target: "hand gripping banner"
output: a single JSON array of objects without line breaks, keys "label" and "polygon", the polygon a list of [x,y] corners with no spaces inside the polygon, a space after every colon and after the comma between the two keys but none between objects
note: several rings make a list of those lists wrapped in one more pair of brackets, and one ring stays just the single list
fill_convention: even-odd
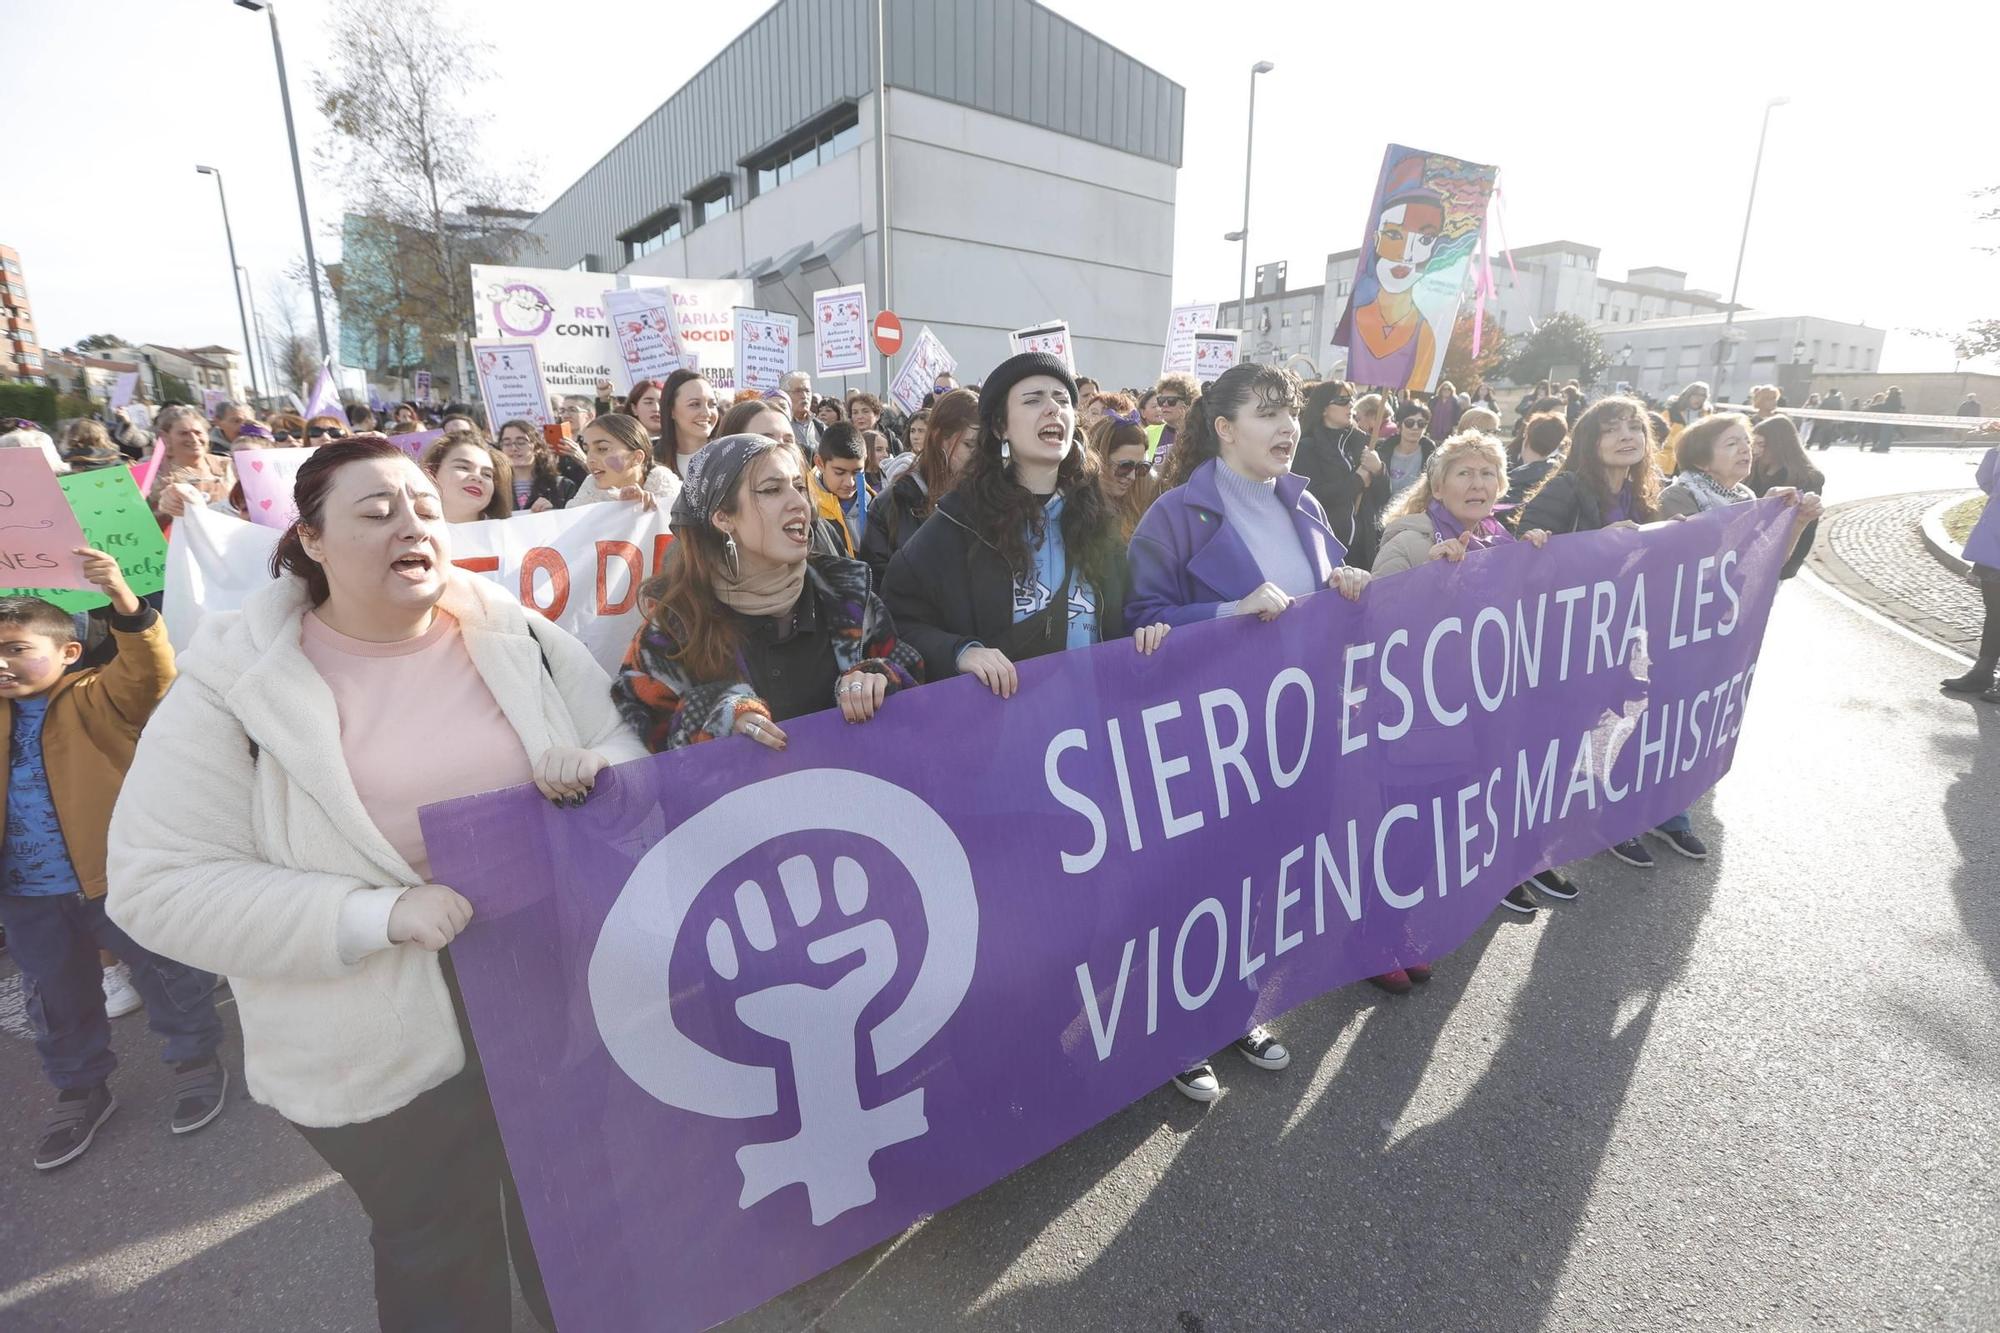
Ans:
[{"label": "hand gripping banner", "polygon": [[1011,701],[960,678],[892,697],[874,721],[847,726],[834,711],[789,722],[786,752],[726,739],[610,769],[581,810],[557,810],[528,786],[428,807],[422,818],[436,876],[474,901],[476,917],[451,950],[556,1314],[566,1332],[702,1329],[752,1307],[1047,1153],[1248,1030],[1339,985],[1451,952],[1530,872],[1597,852],[1689,807],[1729,769],[1788,535],[1791,511],[1770,500],[1658,526],[1515,544],[1377,581],[1356,604],[1322,591],[1270,623],[1240,617],[1175,630],[1151,658],[1125,640],[1024,663]]}]

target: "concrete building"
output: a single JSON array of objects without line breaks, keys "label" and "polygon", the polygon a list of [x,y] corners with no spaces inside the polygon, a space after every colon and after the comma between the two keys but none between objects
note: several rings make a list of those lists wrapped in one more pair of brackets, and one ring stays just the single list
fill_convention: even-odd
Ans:
[{"label": "concrete building", "polygon": [[40,383],[45,380],[43,356],[36,331],[24,275],[18,252],[6,245],[0,245],[0,377]]},{"label": "concrete building", "polygon": [[[1156,376],[1170,303],[1176,173],[1180,162],[1185,96],[1182,87],[1031,0],[884,0],[890,300],[911,337],[927,323],[974,380],[1008,354],[1007,331],[1058,317],[1070,322],[1079,370],[1108,383],[1148,383]],[[865,281],[873,308],[881,308],[873,0],[780,0],[546,209],[529,228],[544,249],[520,262],[611,273],[753,280],[758,305],[802,317],[801,365],[811,366],[808,310],[812,291]]]},{"label": "concrete building", "polygon": [[141,371],[140,363],[58,351],[46,354],[45,373],[48,381],[63,391],[105,402],[110,401],[119,375]]},{"label": "concrete building", "polygon": [[1254,287],[1240,314],[1237,301],[1221,302],[1218,311],[1218,328],[1239,328],[1243,333],[1240,356],[1243,361],[1286,366],[1307,379],[1318,379],[1331,351],[1336,356],[1345,355],[1328,346],[1322,315],[1324,289],[1322,285],[1288,290],[1285,261],[1257,267]]},{"label": "concrete building", "polygon": [[247,384],[242,353],[216,344],[193,349],[151,344],[135,346],[103,348],[109,359],[137,364],[141,372],[140,387],[142,396],[152,403],[162,403],[168,398],[162,391],[161,376],[171,376],[186,382],[195,394],[194,403],[199,406],[203,390],[220,391],[229,399],[241,401],[246,397]]},{"label": "concrete building", "polygon": [[1695,379],[1709,382],[1719,400],[1740,402],[1753,384],[1772,383],[1784,388],[1790,402],[1801,403],[1814,375],[1842,371],[1867,373],[1876,369],[1885,331],[1813,316],[1789,316],[1742,310],[1726,327],[1724,314],[1716,313],[1653,320],[1634,324],[1601,324],[1594,326],[1611,361],[1603,379],[1608,382],[1624,381],[1654,396],[1672,393]]}]

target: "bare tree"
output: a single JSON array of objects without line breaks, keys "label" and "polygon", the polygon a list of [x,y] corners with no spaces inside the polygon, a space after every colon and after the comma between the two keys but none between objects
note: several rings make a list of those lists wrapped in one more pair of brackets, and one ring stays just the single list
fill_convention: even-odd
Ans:
[{"label": "bare tree", "polygon": [[524,228],[533,215],[510,207],[529,196],[525,171],[488,171],[480,142],[483,119],[462,110],[474,92],[495,82],[487,46],[468,40],[438,0],[339,0],[327,46],[332,59],[315,81],[318,104],[333,132],[316,153],[320,168],[345,194],[350,211],[365,221],[357,235],[344,232],[343,259],[335,280],[342,318],[373,334],[379,369],[423,364],[428,351],[471,331],[473,303],[469,265],[509,261],[532,243]]},{"label": "bare tree", "polygon": [[266,282],[264,307],[271,312],[269,328],[264,329],[264,360],[279,380],[272,391],[293,390],[303,399],[316,381],[319,367],[318,346],[315,333],[308,327],[302,310],[299,289],[289,282],[273,277]]}]

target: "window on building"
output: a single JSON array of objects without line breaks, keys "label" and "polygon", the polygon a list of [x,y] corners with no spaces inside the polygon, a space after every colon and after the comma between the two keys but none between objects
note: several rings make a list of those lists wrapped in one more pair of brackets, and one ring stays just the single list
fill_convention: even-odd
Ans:
[{"label": "window on building", "polygon": [[760,196],[857,147],[859,136],[857,107],[849,105],[818,119],[766,152],[744,161],[752,199]]},{"label": "window on building", "polygon": [[1286,312],[1281,315],[1281,327],[1291,328],[1293,322],[1292,313]]},{"label": "window on building", "polygon": [[1856,355],[1856,348],[1853,344],[1848,347],[1847,363],[1847,367],[1851,369],[1855,368],[1857,360]]},{"label": "window on building", "polygon": [[22,273],[21,267],[16,260],[9,259],[0,260],[0,267],[8,274],[18,275]]},{"label": "window on building", "polygon": [[1873,360],[1875,353],[1874,349],[1870,348],[1865,350],[1864,354],[1863,369],[1872,372],[1873,368]]},{"label": "window on building", "polygon": [[1597,307],[1597,317],[1600,322],[1606,319],[1607,307],[1605,303],[1599,303]]},{"label": "window on building", "polygon": [[688,202],[691,210],[690,230],[719,219],[731,210],[730,182],[726,179],[690,197]]},{"label": "window on building", "polygon": [[1821,340],[1814,340],[1811,345],[1811,350],[1812,362],[1817,363],[1821,358]]},{"label": "window on building", "polygon": [[621,236],[628,262],[660,249],[680,239],[683,234],[680,209],[670,208],[634,228]]},{"label": "window on building", "polygon": [[1300,312],[1300,325],[1304,327],[1309,327],[1313,321],[1313,311],[1310,307]]}]

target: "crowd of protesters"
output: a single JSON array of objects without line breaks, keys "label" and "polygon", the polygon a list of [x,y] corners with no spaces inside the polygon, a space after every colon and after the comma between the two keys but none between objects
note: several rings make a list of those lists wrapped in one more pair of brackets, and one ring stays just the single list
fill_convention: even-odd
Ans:
[{"label": "crowd of protesters", "polygon": [[[1542,382],[1513,406],[1511,435],[1490,387],[1397,394],[1245,364],[1204,385],[1181,373],[1123,391],[1078,378],[1061,359],[1028,352],[964,387],[947,375],[907,418],[864,391],[824,397],[798,372],[775,394],[725,396],[694,371],[563,403],[559,429],[412,403],[340,417],[167,407],[147,435],[123,420],[75,423],[56,444],[21,425],[4,443],[41,446],[61,468],[117,466],[161,450],[149,500],[164,527],[195,507],[244,516],[232,459],[249,449],[309,447],[271,579],[235,614],[206,617],[178,680],[156,601],[134,598],[109,555],[83,553],[110,609],[79,619],[33,597],[0,598],[0,689],[12,742],[0,923],[35,1000],[36,1042],[57,1097],[34,1153],[38,1168],[75,1161],[112,1109],[109,1016],[143,1007],[175,1071],[174,1132],[198,1131],[222,1113],[229,1089],[213,995],[226,976],[241,1013],[246,1081],[351,1185],[370,1219],[383,1327],[506,1327],[510,1268],[545,1326],[547,1307],[449,956],[474,907],[431,875],[416,810],[435,801],[530,781],[557,806],[580,804],[607,764],[729,737],[783,751],[794,719],[831,709],[862,725],[899,693],[962,674],[1011,699],[1024,660],[1119,639],[1149,655],[1178,627],[1237,616],[1272,621],[1316,593],[1361,599],[1373,580],[1518,542],[1539,550],[1579,532],[1636,527],[1778,495],[1793,507],[1787,576],[1812,544],[1824,479],[1805,454],[1811,433],[1760,391],[1749,414],[1714,410],[1699,383],[1663,403]],[[613,678],[572,637],[451,562],[451,526],[590,504],[623,504],[667,514],[675,540],[642,601],[647,615]],[[1970,545],[1989,614],[1980,662],[1948,687],[2000,701],[2000,521],[1989,512]],[[1650,869],[1653,845],[1697,861],[1708,851],[1685,811],[1607,852]],[[1507,892],[1500,908],[1523,917],[1583,890],[1555,866]],[[1230,1048],[1259,1070],[1284,1070],[1291,1057],[1272,1030],[1256,1027]],[[1413,955],[1370,982],[1398,996],[1428,980],[1438,959]],[[1220,1095],[1215,1063],[1203,1060],[1171,1081],[1200,1102]],[[441,431],[416,460],[386,435]],[[202,792],[204,819],[186,819],[186,792]],[[2000,449],[1980,481],[2000,489]]]}]

